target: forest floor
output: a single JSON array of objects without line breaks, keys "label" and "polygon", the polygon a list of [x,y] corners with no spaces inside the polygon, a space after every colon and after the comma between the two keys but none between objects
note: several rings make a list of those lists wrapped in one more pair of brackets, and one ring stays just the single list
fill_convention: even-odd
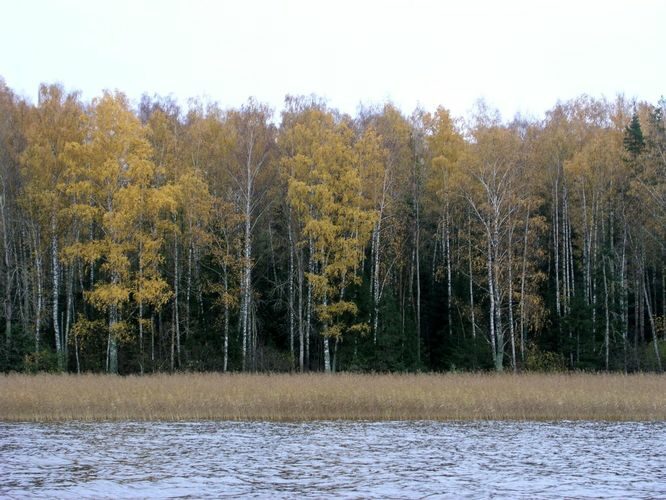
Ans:
[{"label": "forest floor", "polygon": [[651,374],[624,375],[620,374],[387,374],[369,375],[342,373],[333,375],[244,374],[189,373],[173,375],[163,374],[137,376],[21,374],[0,375],[0,421],[49,421],[164,420],[168,421],[225,420],[303,421],[308,420],[584,420],[633,421],[666,420],[666,376]]}]

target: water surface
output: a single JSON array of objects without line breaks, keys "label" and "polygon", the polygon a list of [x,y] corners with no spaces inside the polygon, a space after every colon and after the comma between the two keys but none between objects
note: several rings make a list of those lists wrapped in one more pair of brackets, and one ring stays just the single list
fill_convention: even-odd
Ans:
[{"label": "water surface", "polygon": [[483,498],[496,497],[519,498],[585,497],[644,498],[666,497],[666,423],[532,422],[330,422],[296,423],[231,422],[158,423],[148,422],[90,423],[73,422],[60,424],[0,423],[0,497],[88,498],[232,497],[289,498],[299,497],[388,498]]}]

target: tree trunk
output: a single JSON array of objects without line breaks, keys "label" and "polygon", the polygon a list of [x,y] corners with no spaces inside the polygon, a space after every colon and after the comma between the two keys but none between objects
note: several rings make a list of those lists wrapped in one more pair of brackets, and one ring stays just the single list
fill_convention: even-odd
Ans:
[{"label": "tree trunk", "polygon": [[298,325],[299,347],[299,368],[302,373],[305,369],[305,340],[303,320],[303,312],[304,308],[303,299],[304,275],[303,266],[303,254],[300,249],[297,254],[297,266],[298,264],[297,273],[298,305]]},{"label": "tree trunk", "polygon": [[241,315],[240,319],[241,325],[241,335],[242,351],[241,349],[242,357],[241,362],[242,370],[246,372],[247,366],[248,347],[249,337],[249,303],[246,292],[247,282],[246,275],[247,271],[247,267],[246,263],[243,263],[243,267],[241,273]]},{"label": "tree trunk", "polygon": [[468,212],[468,252],[469,274],[469,291],[470,313],[472,325],[472,337],[475,341],[476,337],[476,326],[474,304],[473,281],[473,263],[472,252],[471,229],[471,216]]},{"label": "tree trunk", "polygon": [[662,332],[666,332],[666,265],[662,264]]},{"label": "tree trunk", "polygon": [[561,312],[560,301],[560,283],[559,268],[560,264],[559,260],[559,187],[558,189],[559,177],[555,181],[553,198],[554,202],[553,222],[553,239],[554,257],[555,283],[556,305],[556,314],[559,318]]},{"label": "tree trunk", "polygon": [[561,299],[562,315],[568,316],[569,312],[569,275],[568,264],[569,260],[567,238],[567,225],[568,221],[567,214],[567,204],[568,206],[566,185],[562,188],[563,195],[562,202],[561,229],[561,255],[560,259],[561,265],[561,278],[562,292]]},{"label": "tree trunk", "polygon": [[606,257],[602,261],[602,273],[604,284],[604,289],[605,327],[604,339],[605,353],[605,370],[608,371],[609,369],[609,362],[610,340],[610,317],[608,291],[608,284],[606,268]]},{"label": "tree trunk", "polygon": [[118,374],[118,350],[117,341],[114,332],[114,330],[118,320],[117,315],[117,310],[115,306],[112,306],[109,315],[109,324],[108,347],[108,373],[114,374]]},{"label": "tree trunk", "polygon": [[255,372],[257,371],[257,357],[258,353],[257,349],[258,341],[258,333],[256,317],[256,305],[252,302],[250,312],[251,338],[250,336],[251,343],[250,347],[252,371]]},{"label": "tree trunk", "polygon": [[140,299],[139,302],[138,321],[139,337],[140,357],[139,362],[140,374],[144,374],[144,345],[143,336],[144,338],[143,331],[143,303]]},{"label": "tree trunk", "polygon": [[[306,316],[305,334],[306,364],[309,368],[310,364],[310,343],[312,324],[312,285],[309,279],[307,281],[307,293]],[[311,237],[309,241],[308,269],[310,273],[314,273],[314,245]]]},{"label": "tree trunk", "polygon": [[[329,323],[325,322],[322,329],[323,337],[323,345],[324,363],[324,367],[325,373],[331,373],[331,365],[330,344],[328,334],[328,324]],[[323,302],[323,307],[326,311],[328,302],[328,297],[326,293],[324,293]]]},{"label": "tree trunk", "polygon": [[597,320],[596,322],[597,310],[597,286],[596,282],[597,268],[597,237],[598,233],[597,222],[597,202],[594,200],[592,212],[591,234],[590,253],[590,272],[591,278],[590,282],[591,288],[592,325],[592,334],[593,346],[596,342]]},{"label": "tree trunk", "polygon": [[227,372],[228,368],[228,354],[229,340],[230,318],[230,312],[228,296],[229,295],[228,276],[228,271],[226,261],[223,265],[223,271],[224,277],[223,281],[224,289],[224,321],[223,344],[223,372]]},{"label": "tree trunk", "polygon": [[520,310],[520,350],[521,362],[524,363],[525,359],[525,296],[526,276],[529,228],[530,210],[528,207],[526,214],[524,233],[524,240],[521,275]]},{"label": "tree trunk", "polygon": [[35,230],[34,241],[35,260],[36,278],[36,292],[35,325],[35,354],[39,353],[40,349],[41,329],[43,301],[42,276],[42,258],[40,249],[41,245],[38,230]]},{"label": "tree trunk", "polygon": [[54,330],[56,353],[58,360],[58,370],[64,371],[64,362],[62,341],[59,317],[59,275],[60,273],[58,257],[58,246],[55,223],[55,217],[52,217],[51,228],[52,232],[51,239],[52,276],[52,317]]},{"label": "tree trunk", "polygon": [[508,252],[508,315],[511,351],[511,355],[512,367],[515,374],[517,370],[515,340],[515,333],[513,311],[513,228],[511,220],[509,220],[510,227],[509,229]]},{"label": "tree trunk", "polygon": [[639,339],[639,326],[641,310],[640,306],[642,295],[642,289],[640,286],[638,269],[635,269],[634,274],[633,286],[634,290],[634,330],[633,334],[634,348],[634,356],[635,366],[637,370],[640,370],[640,361],[638,349]]},{"label": "tree trunk", "polygon": [[382,218],[381,220],[381,213],[379,219],[376,225],[372,243],[373,249],[372,274],[373,314],[373,342],[375,346],[377,344],[379,317],[379,275],[380,271],[381,233],[381,228]]},{"label": "tree trunk", "polygon": [[2,182],[3,195],[0,198],[0,215],[2,218],[2,230],[4,266],[5,290],[3,306],[5,321],[5,349],[7,360],[9,360],[12,344],[12,318],[13,314],[12,301],[12,292],[13,276],[10,263],[11,259],[8,233],[9,229],[8,223],[8,219],[6,211],[6,191],[3,177]]},{"label": "tree trunk", "polygon": [[252,173],[251,162],[253,157],[249,154],[246,162],[245,183],[245,192],[243,193],[245,198],[245,204],[243,208],[244,237],[243,246],[243,263],[241,293],[241,319],[242,341],[243,345],[242,352],[242,368],[246,371],[247,363],[247,349],[249,340],[250,328],[250,314],[252,291],[251,285],[252,257],[252,238],[251,240],[252,222],[251,213],[252,207],[251,203],[253,195]]},{"label": "tree trunk", "polygon": [[498,349],[496,345],[495,312],[496,303],[495,302],[493,262],[493,255],[491,247],[491,236],[488,231],[487,238],[488,236],[487,245],[487,266],[488,286],[489,308],[489,335],[491,344],[493,361],[497,369],[497,351]]},{"label": "tree trunk", "polygon": [[175,362],[177,361],[178,367],[181,367],[180,337],[179,297],[179,285],[180,281],[179,264],[179,251],[177,233],[174,231],[174,288],[173,311],[173,324],[172,331],[171,354],[170,364],[172,373],[175,368]]},{"label": "tree trunk", "polygon": [[79,349],[78,336],[75,336],[74,340],[75,342],[75,357],[76,363],[77,375],[81,373],[80,361],[79,354]]},{"label": "tree trunk", "polygon": [[446,207],[446,218],[444,239],[445,245],[445,252],[447,276],[447,311],[448,333],[450,337],[452,333],[452,274],[451,251],[450,246],[450,216],[448,202],[447,200]]},{"label": "tree trunk", "polygon": [[587,305],[590,305],[591,295],[591,278],[590,255],[591,241],[590,228],[588,222],[588,215],[585,191],[583,188],[581,196],[582,197],[583,225],[583,262],[585,286],[584,287],[584,294]]},{"label": "tree trunk", "polygon": [[657,364],[657,371],[662,374],[663,371],[662,364],[661,360],[657,334],[657,330],[653,313],[645,281],[645,279],[642,280],[644,298],[651,327],[654,350]]},{"label": "tree trunk", "polygon": [[17,278],[18,288],[22,288],[19,291],[19,302],[20,306],[19,311],[23,331],[27,332],[31,331],[32,325],[32,319],[30,315],[32,290],[31,289],[31,282],[32,274],[29,270],[30,267],[28,263],[31,259],[30,250],[32,238],[32,230],[29,235],[23,226],[21,228],[21,240],[23,243],[16,248],[14,253],[17,257],[16,268],[20,274]]},{"label": "tree trunk", "polygon": [[[639,298],[638,301],[639,306],[638,323],[638,337],[640,342],[643,343],[645,340],[645,300],[644,296],[642,292],[645,287],[645,282],[644,284],[645,277],[643,273],[642,266],[639,270],[638,282],[639,286],[637,293]],[[645,258],[641,256],[642,259]]]},{"label": "tree trunk", "polygon": [[185,339],[187,340],[190,332],[191,316],[191,297],[193,266],[192,259],[193,261],[193,244],[191,240],[192,229],[190,223],[190,241],[188,245],[187,274],[186,286],[185,309]]},{"label": "tree trunk", "polygon": [[628,370],[628,361],[627,357],[628,343],[628,314],[627,273],[626,256],[627,234],[626,218],[622,218],[624,219],[623,237],[621,258],[620,281],[620,309],[622,329],[623,353],[623,370],[626,374]]},{"label": "tree trunk", "polygon": [[[112,374],[118,374],[118,347],[115,332],[116,326],[118,322],[118,312],[117,307],[114,303],[109,310],[109,319],[108,352],[108,372]],[[118,284],[120,279],[118,275],[114,272],[111,280],[113,284]]]},{"label": "tree trunk", "polygon": [[176,327],[175,325],[176,321],[175,316],[176,318],[176,308],[174,302],[174,307],[172,311],[172,325],[171,329],[170,352],[170,371],[173,373],[175,369],[175,361],[176,331]]},{"label": "tree trunk", "polygon": [[493,277],[494,281],[493,286],[495,297],[495,314],[496,346],[497,350],[496,352],[495,367],[498,372],[503,371],[504,343],[504,335],[501,308],[501,295],[498,264],[499,260],[499,234],[498,219],[493,222],[494,227],[493,240],[494,253],[493,258]]},{"label": "tree trunk", "polygon": [[154,371],[155,367],[155,315],[153,312],[151,315],[151,371]]},{"label": "tree trunk", "polygon": [[329,342],[329,338],[325,336],[324,335],[323,339],[324,365],[325,373],[331,373],[331,359]]},{"label": "tree trunk", "polygon": [[417,221],[416,226],[414,258],[416,285],[416,320],[417,354],[417,358],[420,363],[421,355],[420,351],[421,339],[421,295],[420,272],[420,254],[419,250],[420,244],[420,224],[418,214],[418,206],[417,208]]},{"label": "tree trunk", "polygon": [[[293,221],[292,220],[291,207],[289,207],[288,214],[288,224],[287,228],[289,241],[289,259],[288,282],[288,297],[289,319],[289,339],[291,366],[292,370],[294,368],[295,358],[294,339],[295,341],[295,292],[294,288],[295,268],[295,260],[294,256],[295,252],[292,228]],[[301,372],[303,368],[302,363],[302,339],[300,339],[299,366]]]},{"label": "tree trunk", "polygon": [[74,310],[74,265],[70,263],[67,274],[68,275],[66,289],[66,313],[64,325],[64,357],[66,361],[65,369],[67,368],[67,364],[69,345],[69,340]]},{"label": "tree trunk", "polygon": [[[295,305],[294,296],[294,255],[293,248],[290,241],[289,256],[289,269],[288,273],[289,277],[288,286],[288,297],[289,319],[289,339],[290,361],[291,369],[294,370],[295,358],[295,313],[294,309]],[[291,241],[291,234],[290,239]]]}]

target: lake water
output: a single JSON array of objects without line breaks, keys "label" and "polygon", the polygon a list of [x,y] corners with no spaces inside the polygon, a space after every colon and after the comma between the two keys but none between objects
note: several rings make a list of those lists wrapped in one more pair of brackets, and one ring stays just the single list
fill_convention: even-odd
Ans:
[{"label": "lake water", "polygon": [[73,423],[55,424],[0,423],[0,497],[89,498],[160,497],[361,498],[477,498],[498,497],[517,498],[588,497],[643,498],[666,497],[666,423],[584,423],[482,422],[460,423],[417,422],[330,422],[296,423],[227,422],[159,423],[126,422],[116,423]]}]

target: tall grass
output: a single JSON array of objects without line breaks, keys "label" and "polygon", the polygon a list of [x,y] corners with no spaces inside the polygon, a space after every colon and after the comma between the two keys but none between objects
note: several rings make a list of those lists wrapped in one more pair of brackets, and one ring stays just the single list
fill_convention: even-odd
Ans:
[{"label": "tall grass", "polygon": [[0,421],[128,420],[251,420],[292,421],[325,419],[386,420],[432,419],[437,420],[666,420],[666,377],[657,375],[641,374],[627,376],[614,374],[535,374],[513,375],[478,374],[410,375],[308,374],[304,375],[192,374],[137,376],[124,377],[100,375],[11,375],[0,376]]}]

